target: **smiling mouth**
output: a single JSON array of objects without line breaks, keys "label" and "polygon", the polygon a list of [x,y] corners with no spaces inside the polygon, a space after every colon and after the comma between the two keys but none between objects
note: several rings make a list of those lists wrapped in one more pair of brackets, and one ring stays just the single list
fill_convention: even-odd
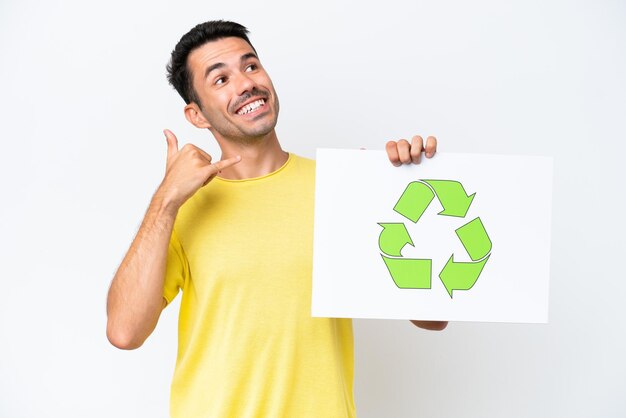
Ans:
[{"label": "smiling mouth", "polygon": [[246,114],[254,112],[265,105],[265,99],[259,99],[242,107],[236,112],[239,115],[246,115]]}]

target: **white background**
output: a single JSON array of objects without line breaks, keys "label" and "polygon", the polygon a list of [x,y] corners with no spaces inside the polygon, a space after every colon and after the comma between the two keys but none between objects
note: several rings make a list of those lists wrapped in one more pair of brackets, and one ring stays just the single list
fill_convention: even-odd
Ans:
[{"label": "white background", "polygon": [[549,325],[453,323],[442,334],[417,330],[407,321],[356,320],[356,396],[360,417],[623,417],[626,411],[626,341],[624,329],[626,286],[623,263],[626,205],[623,198],[626,91],[626,4],[622,1],[445,1],[323,2],[47,1],[1,0],[0,5],[0,179],[1,283],[3,295],[0,305],[0,417],[167,417],[170,378],[175,360],[177,306],[169,307],[152,337],[136,352],[114,350],[105,339],[105,301],[108,285],[135,232],[163,172],[166,144],[161,131],[165,127],[213,153],[216,147],[207,134],[188,125],[182,114],[183,102],[166,83],[164,66],[178,38],[195,24],[213,18],[235,19],[246,25],[282,100],[278,133],[285,148],[312,158],[315,147],[382,149],[385,141],[417,133],[438,135],[441,151],[554,156],[555,161]]}]

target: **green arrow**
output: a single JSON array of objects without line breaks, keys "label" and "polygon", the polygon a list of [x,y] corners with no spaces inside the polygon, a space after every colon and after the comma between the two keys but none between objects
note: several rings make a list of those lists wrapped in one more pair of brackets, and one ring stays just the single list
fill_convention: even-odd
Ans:
[{"label": "green arrow", "polygon": [[454,262],[454,253],[450,258],[441,272],[439,276],[452,299],[453,290],[470,290],[476,282],[489,256],[483,260],[478,262]]},{"label": "green arrow", "polygon": [[492,250],[492,243],[479,217],[462,226],[455,231],[472,260],[475,261],[479,260],[486,256]]},{"label": "green arrow", "polygon": [[425,184],[418,181],[414,181],[409,184],[394,207],[394,211],[402,215],[408,219],[416,223],[422,215],[434,197],[433,191]]},{"label": "green arrow", "polygon": [[404,224],[402,223],[379,223],[379,225],[383,227],[379,239],[379,246],[381,251],[390,256],[395,256],[400,257],[402,248],[407,244],[414,245]]},{"label": "green arrow", "polygon": [[429,184],[435,190],[436,194],[444,209],[438,215],[442,215],[458,217],[464,217],[468,211],[475,194],[468,196],[460,182],[452,180],[424,180],[424,182]]},{"label": "green arrow", "polygon": [[429,259],[421,259],[389,258],[381,254],[382,257],[397,287],[402,288],[427,289],[431,289],[431,267],[432,261]]}]

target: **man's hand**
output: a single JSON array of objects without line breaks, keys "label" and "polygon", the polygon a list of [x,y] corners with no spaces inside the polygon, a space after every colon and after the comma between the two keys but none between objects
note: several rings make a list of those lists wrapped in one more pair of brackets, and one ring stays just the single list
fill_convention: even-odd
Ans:
[{"label": "man's hand", "polygon": [[410,320],[411,323],[417,327],[428,330],[435,331],[439,331],[443,330],[447,327],[448,323],[448,321],[426,321],[414,320]]},{"label": "man's hand", "polygon": [[[431,136],[427,138],[425,147],[421,136],[416,135],[412,138],[411,143],[404,139],[397,141],[389,141],[386,145],[386,149],[390,162],[395,166],[400,166],[404,164],[419,164],[424,151],[426,158],[432,158],[436,152],[437,146],[437,141],[435,137]],[[430,321],[410,320],[414,325],[423,329],[439,331],[444,329],[448,326],[448,321]]]},{"label": "man's hand", "polygon": [[209,183],[220,171],[237,163],[242,159],[238,156],[211,164],[212,157],[207,153],[201,149],[191,144],[186,144],[179,151],[177,137],[170,131],[166,129],[164,132],[167,142],[167,153],[166,172],[163,180],[159,188],[160,194],[166,199],[173,202],[175,207],[179,207],[198,190],[203,186]]},{"label": "man's hand", "polygon": [[423,151],[427,158],[432,158],[436,152],[437,146],[437,140],[434,136],[430,136],[427,138],[425,146],[422,137],[417,135],[412,138],[410,144],[406,139],[401,139],[398,141],[389,141],[386,145],[386,149],[389,159],[394,166],[400,166],[403,164],[419,164]]}]

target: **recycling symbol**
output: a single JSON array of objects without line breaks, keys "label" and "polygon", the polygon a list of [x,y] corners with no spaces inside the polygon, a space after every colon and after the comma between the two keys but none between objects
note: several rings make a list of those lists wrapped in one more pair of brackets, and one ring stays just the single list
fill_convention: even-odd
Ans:
[{"label": "recycling symbol", "polygon": [[[444,209],[437,215],[465,218],[476,193],[468,196],[460,182],[452,180],[420,180],[409,183],[393,209],[405,218],[416,224],[436,195]],[[471,261],[455,261],[455,253],[452,254],[438,276],[452,299],[454,291],[472,289],[491,254],[492,243],[480,218],[477,217],[455,230]],[[379,223],[383,228],[379,237],[379,246],[383,260],[395,284],[402,289],[431,289],[432,260],[426,259],[405,258],[400,254],[406,244],[414,245],[404,223]]]}]

